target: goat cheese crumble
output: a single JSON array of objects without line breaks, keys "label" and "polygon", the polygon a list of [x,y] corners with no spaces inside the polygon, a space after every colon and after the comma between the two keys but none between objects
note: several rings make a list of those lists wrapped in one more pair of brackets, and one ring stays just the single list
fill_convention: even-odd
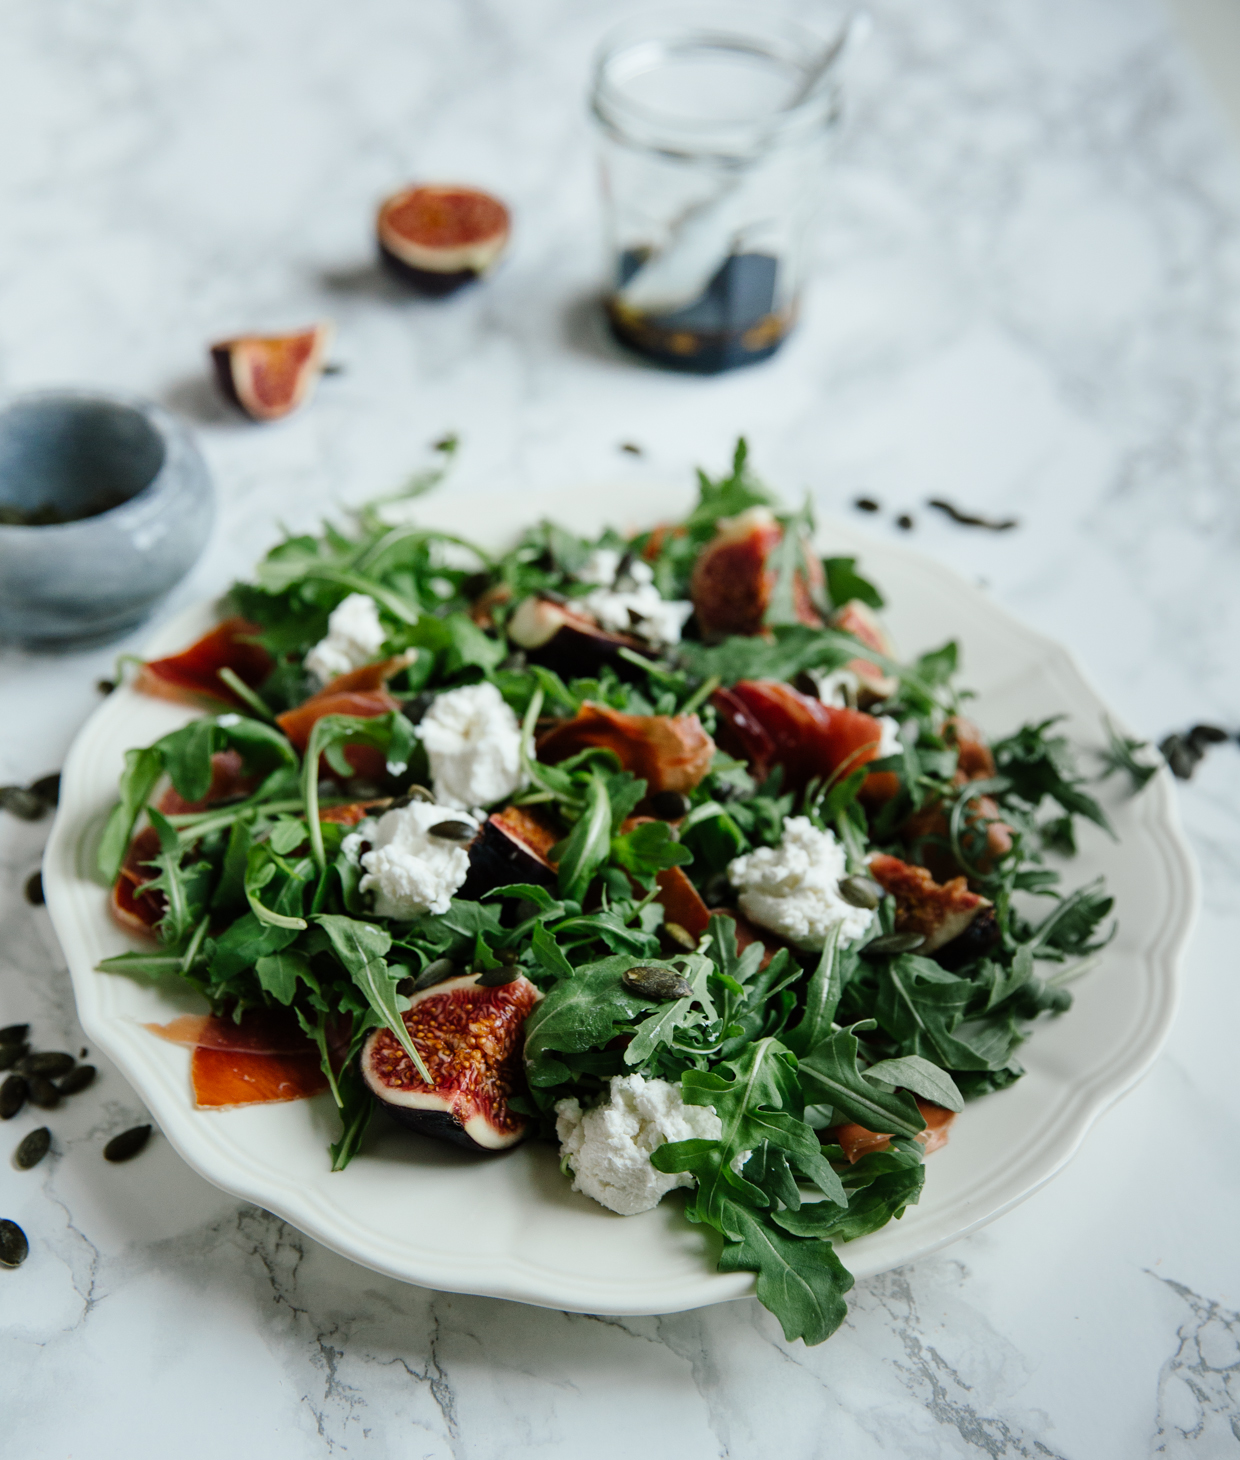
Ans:
[{"label": "goat cheese crumble", "polygon": [[596,548],[577,575],[579,581],[596,587],[576,603],[591,613],[605,631],[636,634],[656,648],[678,643],[685,623],[693,611],[690,601],[664,600],[654,584],[654,574],[650,565],[640,559],[632,560],[617,583],[622,554],[610,548]]},{"label": "goat cheese crumble", "polygon": [[852,940],[868,932],[874,916],[871,910],[854,907],[839,896],[838,883],[847,873],[846,853],[831,831],[818,831],[806,816],[785,818],[783,839],[777,848],[763,848],[733,860],[728,867],[728,879],[739,891],[739,906],[749,920],[774,932],[796,946],[810,951],[823,948],[830,928],[840,925],[844,939]]},{"label": "goat cheese crumble", "polygon": [[429,828],[446,820],[463,821],[476,826],[474,819],[455,808],[417,800],[404,807],[390,810],[375,822],[363,822],[356,831],[343,840],[345,856],[355,856],[363,843],[370,842],[371,850],[360,854],[359,863],[365,874],[358,885],[361,892],[373,891],[375,914],[406,921],[427,913],[446,913],[452,896],[463,884],[469,871],[469,853],[463,844],[429,835]]},{"label": "goat cheese crumble", "polygon": [[878,720],[881,736],[877,752],[876,759],[882,759],[902,753],[903,748],[899,738],[899,722],[892,716],[879,716]]},{"label": "goat cheese crumble", "polygon": [[526,784],[521,762],[521,729],[516,717],[494,684],[485,682],[445,692],[435,699],[418,726],[420,738],[428,753],[435,797],[442,805],[457,809],[485,807],[514,794]]},{"label": "goat cheese crumble", "polygon": [[386,639],[386,633],[380,621],[376,601],[367,594],[354,593],[347,596],[329,615],[327,636],[311,649],[305,657],[304,667],[324,684],[336,677],[361,667],[377,657]]},{"label": "goat cheese crumble", "polygon": [[685,1104],[678,1086],[635,1074],[611,1077],[607,1101],[584,1112],[576,1098],[563,1099],[555,1105],[557,1136],[561,1144],[561,1159],[574,1174],[573,1187],[620,1215],[632,1215],[652,1209],[669,1190],[695,1184],[691,1173],[661,1173],[650,1163],[650,1153],[666,1142],[697,1138],[719,1140],[723,1123],[712,1107]]}]

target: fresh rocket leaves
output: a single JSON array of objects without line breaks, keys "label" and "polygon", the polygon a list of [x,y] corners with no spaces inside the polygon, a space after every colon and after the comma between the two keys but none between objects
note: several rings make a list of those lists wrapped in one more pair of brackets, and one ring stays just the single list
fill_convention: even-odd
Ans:
[{"label": "fresh rocket leaves", "polygon": [[[511,1097],[536,1137],[552,1138],[562,1100],[588,1110],[609,1098],[616,1077],[665,1082],[714,1136],[667,1141],[648,1158],[657,1172],[691,1177],[684,1210],[718,1235],[721,1271],[749,1272],[787,1337],[819,1343],[841,1324],[851,1281],[838,1247],[884,1226],[921,1197],[927,1125],[1022,1076],[1017,1053],[1035,1021],[1068,1008],[1064,983],[1096,958],[1114,933],[1112,900],[1099,881],[1064,894],[1046,852],[1072,853],[1080,819],[1110,828],[1055,718],[1020,727],[986,748],[961,716],[955,642],[903,664],[829,623],[851,601],[879,610],[884,598],[851,555],[812,560],[810,507],[786,514],[754,474],[743,440],[722,476],[700,474],[698,503],[687,517],[626,539],[612,530],[593,538],[541,521],[501,556],[412,522],[407,506],[431,478],[314,536],[288,537],[232,595],[274,663],[267,681],[241,694],[247,712],[200,717],[144,749],[130,751],[98,856],[100,872],[152,922],[156,943],[100,965],[138,979],[179,978],[206,997],[217,1015],[241,1019],[254,1010],[295,1021],[320,1060],[341,1123],[330,1161],[340,1171],[360,1153],[374,1104],[360,1070],[360,1049],[373,1030],[388,1029],[426,1082],[430,1073],[403,1017],[410,999],[471,971],[489,988],[524,975],[542,994],[523,1026],[525,1087]],[[744,680],[776,679],[815,696],[828,676],[862,658],[888,682],[824,690],[896,723],[899,748],[881,761],[802,782],[716,750],[705,777],[661,785],[623,768],[618,752],[594,746],[552,765],[537,759],[544,731],[592,704],[630,716],[697,714],[706,733],[726,738],[715,692]],[[435,779],[417,727],[438,694],[489,679],[520,726],[521,788],[499,806],[517,820],[507,873],[463,843],[470,879],[419,916],[379,917],[363,861],[389,797]],[[637,641],[602,663],[533,664],[508,631],[525,598],[576,605],[592,588],[580,575],[600,548],[614,555],[619,582],[641,559],[664,598],[690,597],[695,562],[722,522],[760,506],[783,528],[762,565],[768,587],[763,633],[706,642],[690,621],[682,642],[657,653]],[[864,935],[848,941],[836,924],[819,950],[763,942],[728,876],[736,857],[780,845],[790,815],[838,838],[854,881],[876,851],[925,866],[939,888],[959,875],[986,897],[973,945],[889,954],[863,945],[898,928],[905,906],[883,896]],[[275,721],[321,687],[304,662],[349,594],[371,598],[381,626],[386,691],[371,714],[327,714],[292,744]],[[1140,788],[1152,775],[1139,743],[1111,732],[1103,766]],[[825,628],[802,622],[807,595]]]}]

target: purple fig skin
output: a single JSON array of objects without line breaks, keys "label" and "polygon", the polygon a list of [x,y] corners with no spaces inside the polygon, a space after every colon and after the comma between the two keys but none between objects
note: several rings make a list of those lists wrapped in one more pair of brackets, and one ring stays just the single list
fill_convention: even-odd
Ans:
[{"label": "purple fig skin", "polygon": [[522,883],[551,887],[555,881],[555,871],[539,853],[528,845],[515,831],[496,818],[490,817],[469,847],[470,864],[466,880],[456,895],[462,899],[477,901],[487,892],[499,887]]},{"label": "purple fig skin", "polygon": [[378,249],[381,264],[390,275],[401,283],[412,287],[424,295],[437,298],[445,297],[478,280],[483,276],[473,269],[439,272],[413,266],[401,259],[380,243]]},{"label": "purple fig skin", "polygon": [[993,907],[983,905],[965,929],[931,955],[946,971],[953,971],[990,951],[1000,940],[1000,933]]}]

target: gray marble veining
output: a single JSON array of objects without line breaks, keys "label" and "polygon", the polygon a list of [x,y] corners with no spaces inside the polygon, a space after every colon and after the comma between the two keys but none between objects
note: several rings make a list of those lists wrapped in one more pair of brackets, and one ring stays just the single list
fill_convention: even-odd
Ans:
[{"label": "gray marble veining", "polygon": [[[397,486],[448,428],[465,442],[449,491],[673,477],[724,459],[739,428],[771,482],[840,512],[861,492],[881,500],[880,534],[911,511],[914,544],[989,585],[996,599],[1072,645],[1123,719],[1151,738],[1204,718],[1240,725],[1240,166],[1153,0],[880,1],[819,229],[817,274],[800,331],[768,366],[713,380],[675,379],[633,364],[607,343],[591,304],[603,262],[584,96],[589,51],[629,3],[390,0],[98,4],[69,0],[0,15],[0,391],[75,383],[151,395],[193,419],[222,497],[218,529],[167,612],[219,590],[289,526]],[[1237,1098],[1240,750],[1222,746],[1182,789],[1183,812],[1204,870],[1205,904],[1183,1009],[1166,1053],[1143,1085],[1102,1121],[1066,1172],[1017,1211],[943,1253],[858,1287],[846,1329],[820,1350],[789,1345],[755,1302],[660,1318],[593,1319],[411,1289],[363,1271],[199,1181],[160,1138],[131,1166],[106,1166],[101,1145],[143,1111],[106,1061],[95,1091],[51,1113],[54,1154],[29,1174],[0,1164],[0,1208],[31,1233],[30,1261],[0,1278],[0,1377],[7,1454],[179,1455],[450,1456],[900,1457],[1214,1460],[1240,1449]],[[513,255],[486,286],[434,305],[405,297],[374,269],[369,232],[375,200],[410,178],[458,176],[496,189],[515,207]],[[212,393],[204,353],[212,337],[334,317],[341,365],[306,412],[270,429],[242,423]],[[68,980],[45,913],[21,899],[47,828],[0,822],[0,1023],[29,1018],[44,1045],[79,1048]],[[54,769],[113,661],[111,650],[57,660],[0,654],[0,781]],[[1023,522],[1001,538],[956,527],[924,507],[937,494]],[[13,1146],[36,1121],[25,1113],[0,1131]]]}]

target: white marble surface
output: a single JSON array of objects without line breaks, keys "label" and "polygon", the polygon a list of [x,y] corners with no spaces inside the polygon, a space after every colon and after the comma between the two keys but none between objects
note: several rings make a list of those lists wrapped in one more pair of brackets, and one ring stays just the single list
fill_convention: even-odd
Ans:
[{"label": "white marble surface", "polygon": [[[998,599],[1072,645],[1121,716],[1152,738],[1202,718],[1240,724],[1240,318],[1240,171],[1218,118],[1153,0],[941,0],[876,3],[877,35],[857,70],[853,119],[822,217],[819,270],[801,331],[772,364],[716,380],[678,379],[633,366],[606,345],[588,303],[601,269],[594,179],[582,98],[588,52],[624,4],[478,0],[203,1],[68,0],[0,8],[0,390],[67,382],[126,388],[161,398],[195,420],[220,490],[220,524],[199,566],[164,611],[219,590],[289,525],[396,485],[445,429],[465,441],[452,491],[668,475],[722,462],[741,428],[769,480],[842,511],[859,492],[916,515],[915,543],[989,584]],[[859,1287],[847,1327],[823,1349],[789,1346],[755,1302],[658,1319],[598,1320],[419,1291],[374,1277],[203,1184],[159,1141],[127,1168],[102,1163],[101,1141],[142,1114],[117,1072],[52,1117],[56,1154],[31,1174],[0,1162],[0,1210],[30,1231],[31,1259],[0,1278],[0,1451],[16,1456],[258,1455],[713,1457],[1211,1457],[1240,1451],[1240,1264],[1235,1237],[1240,1101],[1235,1092],[1240,751],[1226,746],[1182,790],[1183,811],[1205,872],[1205,904],[1178,1026],[1148,1080],[1100,1123],[1069,1170],[1015,1213],[937,1256]],[[438,305],[403,298],[373,271],[368,232],[375,198],[412,176],[461,177],[494,187],[515,205],[513,256],[486,287]],[[218,406],[203,369],[206,340],[236,330],[296,323],[333,316],[342,365],[310,409],[283,426],[252,428]],[[29,1018],[44,1045],[78,1048],[68,980],[46,915],[21,901],[46,827],[0,824],[0,1023]],[[50,661],[0,653],[0,781],[52,770],[92,705],[111,650]],[[953,527],[922,507],[934,494],[1023,519],[1002,538]],[[26,1113],[1,1130],[6,1151],[36,1122]]]}]

